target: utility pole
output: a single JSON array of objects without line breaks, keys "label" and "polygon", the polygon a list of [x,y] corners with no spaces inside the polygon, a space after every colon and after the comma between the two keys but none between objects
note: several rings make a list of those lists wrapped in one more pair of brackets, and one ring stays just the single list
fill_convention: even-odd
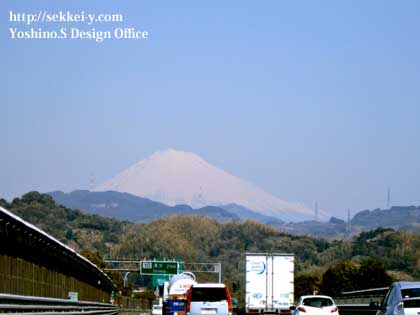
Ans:
[{"label": "utility pole", "polygon": [[95,187],[95,177],[93,173],[90,174],[89,183],[89,191],[93,191],[93,190]]},{"label": "utility pole", "polygon": [[349,237],[351,234],[351,214],[350,209],[348,209],[347,220],[347,231]]}]

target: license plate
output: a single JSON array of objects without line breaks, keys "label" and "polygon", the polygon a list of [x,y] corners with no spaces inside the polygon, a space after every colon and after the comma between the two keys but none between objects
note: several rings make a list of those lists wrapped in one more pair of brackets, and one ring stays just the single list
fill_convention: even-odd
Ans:
[{"label": "license plate", "polygon": [[210,315],[215,314],[217,313],[216,309],[202,309],[201,312],[202,315]]}]

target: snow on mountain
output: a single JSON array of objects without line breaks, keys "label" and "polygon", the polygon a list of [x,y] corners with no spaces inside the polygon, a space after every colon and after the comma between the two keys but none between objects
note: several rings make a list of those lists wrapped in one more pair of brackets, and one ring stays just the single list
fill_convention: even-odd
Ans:
[{"label": "snow on mountain", "polygon": [[158,201],[172,206],[178,204],[186,204],[196,208],[211,205],[224,205],[234,203],[263,214],[289,221],[313,218],[313,211],[301,204],[284,201],[241,179],[211,165],[200,157],[193,153],[170,149],[154,153],[149,157],[134,164],[111,179],[96,187],[95,191],[115,191],[124,192]]}]

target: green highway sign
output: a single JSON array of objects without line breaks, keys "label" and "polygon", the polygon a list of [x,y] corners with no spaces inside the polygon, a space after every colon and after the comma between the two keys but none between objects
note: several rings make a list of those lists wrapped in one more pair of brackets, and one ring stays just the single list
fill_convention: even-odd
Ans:
[{"label": "green highway sign", "polygon": [[174,275],[178,273],[178,262],[174,261],[141,261],[140,264],[140,274],[145,275]]},{"label": "green highway sign", "polygon": [[160,286],[164,284],[164,282],[169,281],[172,275],[153,275],[152,278],[152,283],[153,287],[155,287]]}]

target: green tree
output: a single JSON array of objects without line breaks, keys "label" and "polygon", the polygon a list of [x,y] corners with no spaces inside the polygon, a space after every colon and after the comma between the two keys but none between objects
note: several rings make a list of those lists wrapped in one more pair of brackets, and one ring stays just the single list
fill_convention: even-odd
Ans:
[{"label": "green tree", "polygon": [[322,278],[322,293],[327,295],[336,296],[343,292],[356,290],[355,281],[354,281],[357,277],[358,269],[356,265],[351,262],[347,260],[344,260],[335,265],[329,268],[324,274]]},{"label": "green tree", "polygon": [[314,294],[314,292],[319,292],[321,287],[322,282],[321,279],[321,275],[319,274],[302,274],[295,277],[295,298],[298,298],[299,296],[306,295]]},{"label": "green tree", "polygon": [[99,252],[93,252],[87,249],[83,249],[80,253],[80,255],[84,256],[86,258],[94,264],[101,269],[104,269],[106,266],[106,264],[102,258]]},{"label": "green tree", "polygon": [[385,287],[389,286],[393,281],[392,277],[388,275],[384,267],[383,262],[376,258],[370,257],[362,262],[359,268],[356,283],[357,289],[364,289]]},{"label": "green tree", "polygon": [[21,201],[25,203],[39,203],[45,205],[54,205],[55,203],[52,197],[47,194],[42,194],[36,191],[32,191],[27,193],[22,196]]},{"label": "green tree", "polygon": [[0,207],[6,208],[6,210],[9,206],[8,202],[4,199],[2,197],[0,200]]}]

